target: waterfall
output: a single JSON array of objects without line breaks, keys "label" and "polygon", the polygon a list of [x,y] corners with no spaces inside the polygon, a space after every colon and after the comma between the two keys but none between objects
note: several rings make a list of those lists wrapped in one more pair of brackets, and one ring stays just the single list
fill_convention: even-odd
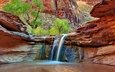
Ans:
[{"label": "waterfall", "polygon": [[58,46],[59,38],[57,35],[54,39],[53,46],[52,45],[51,51],[49,57],[50,60],[55,60],[55,56],[56,50]]},{"label": "waterfall", "polygon": [[64,41],[67,36],[67,34],[63,34],[60,36],[56,36],[54,40],[53,45],[51,50],[49,59],[52,60],[54,60],[59,61],[60,59],[61,51],[63,47]]},{"label": "waterfall", "polygon": [[56,61],[60,60],[59,59],[62,46],[64,43],[64,41],[67,36],[67,34],[63,34],[59,42],[59,45],[57,51],[56,57]]}]

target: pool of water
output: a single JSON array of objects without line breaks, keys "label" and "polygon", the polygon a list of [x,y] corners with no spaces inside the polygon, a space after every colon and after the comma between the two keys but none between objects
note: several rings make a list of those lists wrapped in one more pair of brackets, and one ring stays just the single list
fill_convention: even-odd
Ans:
[{"label": "pool of water", "polygon": [[66,62],[56,61],[44,60],[37,60],[39,61],[34,61],[24,62],[27,63],[33,64],[44,65],[56,65],[59,64],[57,65],[62,64],[74,64],[76,63]]},{"label": "pool of water", "polygon": [[35,61],[29,61],[17,62],[11,62],[7,64],[17,64],[21,63],[26,64],[31,64],[34,65],[32,64],[37,65],[57,65],[70,64],[75,64],[77,63],[67,62],[56,61],[46,60],[39,60]]},{"label": "pool of water", "polygon": [[0,72],[115,72],[115,67],[114,66],[110,66],[97,64],[84,63],[76,64],[71,64],[59,62],[51,61],[42,61],[40,62],[36,61],[38,62],[34,62],[22,63],[16,63],[10,64],[0,65]]}]

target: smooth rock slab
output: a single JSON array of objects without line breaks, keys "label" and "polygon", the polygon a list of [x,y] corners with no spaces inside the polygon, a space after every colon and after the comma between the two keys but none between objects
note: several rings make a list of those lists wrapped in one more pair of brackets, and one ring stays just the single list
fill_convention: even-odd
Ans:
[{"label": "smooth rock slab", "polygon": [[67,64],[63,65],[65,64],[61,65],[62,64],[55,65],[51,65],[47,64],[49,65],[45,64],[47,65],[43,65],[28,63],[30,64],[26,63],[18,63],[20,64],[15,64],[1,65],[0,68],[0,72],[115,72],[115,67],[113,66],[102,65],[94,64],[83,63],[81,64]]}]

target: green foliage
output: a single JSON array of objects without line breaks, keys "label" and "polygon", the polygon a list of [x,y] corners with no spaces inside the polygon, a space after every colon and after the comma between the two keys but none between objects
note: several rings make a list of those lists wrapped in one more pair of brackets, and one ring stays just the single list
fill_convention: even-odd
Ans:
[{"label": "green foliage", "polygon": [[[50,29],[48,30],[41,28],[43,27],[38,26],[38,27],[34,29],[33,28],[31,32],[35,35],[54,35],[61,34],[69,32],[70,28],[70,26],[67,20],[63,19],[61,19],[57,18],[54,22],[54,23]],[[31,29],[31,28],[30,27],[30,29]]]},{"label": "green foliage", "polygon": [[48,35],[48,30],[46,30],[40,27],[35,28],[37,29],[33,29],[33,34],[36,35]]},{"label": "green foliage", "polygon": [[37,18],[35,20],[34,18],[31,22],[32,29],[33,27],[34,29],[37,28],[37,27],[42,25],[42,19],[41,21],[40,17],[38,12],[38,16],[34,16]]},{"label": "green foliage", "polygon": [[31,22],[32,29],[33,27],[34,29],[37,28],[37,27],[42,25],[43,24],[41,18],[41,14],[38,12],[34,10],[31,12],[31,16],[34,17]]},{"label": "green foliage", "polygon": [[50,34],[51,35],[55,35],[59,34],[59,30],[54,27],[53,27],[49,30]]},{"label": "green foliage", "polygon": [[[43,4],[41,0],[32,0],[32,4],[37,6],[34,8],[31,7],[33,6],[29,3],[27,3],[21,0],[11,0],[11,2],[5,5],[3,9],[7,12],[9,12],[19,16],[23,16],[24,17],[26,13],[27,14],[30,14],[28,15],[32,17],[29,17],[33,19],[31,19],[26,23],[30,24],[30,26],[34,29],[41,25],[42,24],[42,20],[40,18],[41,14],[40,16],[39,10],[42,10],[43,8]],[[24,18],[26,19],[27,19],[29,18]],[[31,23],[28,23],[29,22]]]},{"label": "green foliage", "polygon": [[34,17],[38,17],[36,16],[40,17],[41,15],[41,14],[34,10],[31,12],[31,15]]},{"label": "green foliage", "polygon": [[68,22],[69,21],[65,19],[61,19],[57,18],[54,22],[54,23],[50,30],[50,35],[54,35],[59,34],[66,33],[70,30],[70,26]]},{"label": "green foliage", "polygon": [[32,0],[32,1],[40,10],[44,8],[43,4],[41,0]]},{"label": "green foliage", "polygon": [[33,20],[31,23],[33,29],[34,27],[34,29],[41,25],[42,23],[41,19],[35,19],[37,20]]},{"label": "green foliage", "polygon": [[[9,12],[22,17],[25,17],[25,21],[24,18],[22,18],[24,22],[28,22],[26,23],[30,25],[27,26],[27,30],[30,34],[31,33],[35,35],[54,35],[58,34],[67,33],[70,29],[70,27],[67,20],[63,19],[61,19],[57,18],[53,23],[52,27],[48,30],[47,28],[47,30],[43,28],[44,25],[41,18],[41,14],[40,11],[44,8],[43,4],[41,0],[32,0],[32,3],[28,3],[21,0],[11,0],[11,2],[5,5],[3,9],[7,12]],[[32,5],[36,6],[34,9],[32,6]],[[29,18],[29,22],[28,20]]]},{"label": "green foliage", "polygon": [[8,12],[12,13],[16,15],[19,15],[23,13],[27,13],[28,11],[31,7],[31,5],[27,3],[23,2],[20,0],[11,0],[11,2],[5,5],[3,9]]},{"label": "green foliage", "polygon": [[[37,6],[37,9],[34,10],[34,8],[31,14],[34,18],[35,17],[32,21],[31,24],[32,28],[35,28],[33,29],[37,28],[37,27],[42,25],[42,20],[40,19],[40,15],[41,16],[39,12],[43,9],[44,5],[43,7],[43,4],[41,0],[32,0],[32,3]],[[36,10],[37,10],[37,11],[36,12]]]}]

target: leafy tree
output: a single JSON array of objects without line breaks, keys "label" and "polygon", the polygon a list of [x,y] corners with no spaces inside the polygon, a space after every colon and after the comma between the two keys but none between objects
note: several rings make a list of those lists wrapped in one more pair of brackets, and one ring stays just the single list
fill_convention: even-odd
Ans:
[{"label": "leafy tree", "polygon": [[49,30],[50,34],[51,35],[55,35],[59,34],[59,30],[54,27],[53,27]]},{"label": "leafy tree", "polygon": [[27,3],[23,2],[20,0],[11,0],[11,2],[5,5],[4,8],[5,11],[12,13],[16,15],[21,15],[19,14],[27,13],[31,7],[31,5]]},{"label": "leafy tree", "polygon": [[11,0],[11,2],[5,5],[3,9],[7,12],[9,12],[19,16],[23,21],[23,22],[27,24],[27,31],[30,33],[37,35],[49,35],[47,34],[51,35],[55,35],[58,34],[67,33],[70,29],[70,27],[67,20],[63,19],[61,19],[57,18],[53,23],[53,24],[49,30],[47,28],[47,30],[42,27],[44,26],[41,18],[41,12],[44,8],[43,4],[41,0],[33,0],[30,2],[26,2],[22,0]]},{"label": "leafy tree", "polygon": [[44,8],[43,4],[41,0],[32,0],[33,6],[34,4],[36,8],[32,10],[32,13],[31,13],[34,18],[31,23],[32,27],[35,28],[36,28],[42,24],[42,20],[40,18],[40,13],[43,9]]},{"label": "leafy tree", "polygon": [[32,29],[33,27],[34,29],[37,28],[37,27],[42,25],[43,24],[42,21],[40,12],[35,11],[33,10],[31,14],[32,16],[33,17],[34,17],[31,22]]},{"label": "leafy tree", "polygon": [[33,3],[37,6],[39,10],[42,10],[44,8],[43,4],[41,0],[32,0]]},{"label": "leafy tree", "polygon": [[46,30],[40,27],[35,28],[37,29],[33,29],[33,34],[36,35],[48,35],[48,30]]},{"label": "leafy tree", "polygon": [[60,34],[69,32],[70,28],[70,26],[68,20],[64,19],[61,19],[57,18],[54,22],[54,23],[49,32],[50,32],[50,35]]},{"label": "leafy tree", "polygon": [[[11,0],[11,2],[5,5],[3,9],[7,12],[9,12],[22,17],[25,17],[25,13],[27,15],[25,19],[28,24],[32,26],[32,28],[35,28],[33,29],[37,28],[37,26],[42,24],[42,22],[40,18],[40,13],[39,13],[43,8],[43,4],[41,0],[32,0],[32,4],[31,2],[25,2],[21,0]],[[33,4],[35,6],[33,9]]]}]

